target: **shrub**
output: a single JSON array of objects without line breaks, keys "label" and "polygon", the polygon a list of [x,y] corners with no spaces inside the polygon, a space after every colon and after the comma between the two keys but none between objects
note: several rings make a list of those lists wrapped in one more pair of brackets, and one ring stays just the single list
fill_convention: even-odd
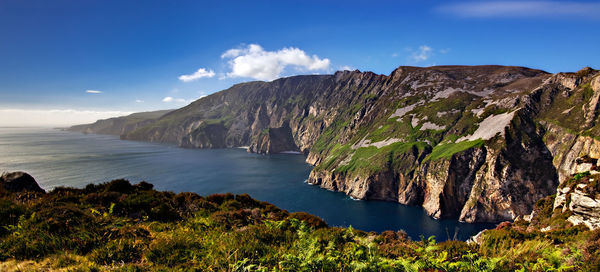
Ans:
[{"label": "shrub", "polygon": [[181,219],[181,218],[178,212],[168,203],[163,202],[156,206],[151,209],[149,214],[150,218],[150,219],[164,222],[175,221]]},{"label": "shrub", "polygon": [[234,211],[218,211],[210,215],[210,217],[216,225],[224,227],[225,229],[229,229],[235,227],[247,225],[252,220],[248,217],[252,214],[246,210],[236,210]]},{"label": "shrub", "polygon": [[250,208],[261,207],[260,202],[252,198],[247,194],[240,194],[242,195],[237,195],[235,196],[235,200],[241,203],[244,208]]},{"label": "shrub", "polygon": [[96,220],[89,213],[85,212],[74,204],[69,203],[63,205],[44,207],[39,210],[37,217],[40,221],[39,227],[42,227],[50,233],[57,234],[70,234],[74,232],[77,227],[82,226],[89,229],[94,229],[96,225],[92,223]]},{"label": "shrub", "polygon": [[107,191],[123,193],[130,193],[134,190],[134,186],[127,180],[123,179],[118,179],[110,182],[105,185],[105,190]]},{"label": "shrub", "polygon": [[227,211],[232,211],[239,210],[243,209],[243,204],[238,201],[234,199],[227,199],[229,200],[225,200],[220,206],[221,209]]},{"label": "shrub", "polygon": [[594,269],[600,270],[600,229],[596,229],[598,230],[591,231],[583,246],[584,257],[587,265],[591,268],[596,268]]},{"label": "shrub", "polygon": [[210,196],[206,197],[207,201],[214,203],[218,205],[221,205],[224,201],[233,199],[235,198],[233,194],[229,193],[225,193],[227,194],[218,194],[208,195]]},{"label": "shrub", "polygon": [[148,191],[153,189],[154,187],[154,185],[149,183],[145,181],[141,181],[141,182],[133,186],[138,190],[143,191]]},{"label": "shrub", "polygon": [[26,213],[26,208],[21,205],[16,204],[9,200],[5,199],[0,199],[0,237],[7,233],[6,227],[10,225],[16,225],[18,221],[20,216]]},{"label": "shrub", "polygon": [[317,228],[327,227],[327,223],[320,218],[316,216],[309,214],[305,212],[294,212],[289,215],[289,218],[294,218],[299,220],[304,221],[310,226]]},{"label": "shrub", "polygon": [[100,192],[96,193],[90,193],[84,196],[83,198],[83,202],[95,206],[100,206],[103,208],[109,208],[112,203],[116,203],[120,201],[122,194],[117,192]]}]

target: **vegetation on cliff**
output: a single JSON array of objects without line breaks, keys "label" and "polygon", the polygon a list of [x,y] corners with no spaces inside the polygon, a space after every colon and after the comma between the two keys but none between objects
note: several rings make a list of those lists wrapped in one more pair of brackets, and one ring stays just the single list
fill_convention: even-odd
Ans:
[{"label": "vegetation on cliff", "polygon": [[[320,218],[304,213],[289,213],[268,203],[257,201],[246,195],[221,194],[203,197],[193,193],[158,192],[150,184],[143,182],[133,185],[125,180],[116,180],[97,185],[91,184],[82,189],[57,188],[48,193],[38,192],[13,192],[0,188],[0,271],[50,270],[81,271],[113,270],[118,271],[403,271],[583,271],[600,270],[600,231],[590,231],[583,227],[574,227],[566,223],[559,228],[544,232],[532,223],[501,224],[496,230],[485,231],[476,242],[450,241],[436,243],[434,236],[413,242],[402,232],[369,233],[351,228],[328,227]],[[547,216],[545,200],[537,204],[538,216]],[[530,222],[541,222],[536,218]]]}]

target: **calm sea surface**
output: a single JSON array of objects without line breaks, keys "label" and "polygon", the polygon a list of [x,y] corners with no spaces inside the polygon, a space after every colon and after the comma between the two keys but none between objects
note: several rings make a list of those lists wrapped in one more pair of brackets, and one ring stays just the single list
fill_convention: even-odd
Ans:
[{"label": "calm sea surface", "polygon": [[156,189],[178,192],[189,191],[204,195],[228,192],[240,194],[247,193],[257,199],[269,202],[289,211],[303,211],[322,217],[330,226],[348,226],[367,231],[404,230],[414,239],[419,239],[420,234],[426,236],[435,235],[438,240],[445,240],[457,233],[457,237],[463,240],[483,229],[494,227],[489,224],[467,224],[452,220],[435,220],[429,217],[422,208],[401,205],[396,203],[375,201],[356,201],[341,193],[331,192],[305,183],[312,167],[304,162],[304,156],[284,154],[276,155],[263,155],[251,154],[242,149],[223,149],[215,150],[185,149],[170,145],[125,141],[114,136],[88,135],[51,129],[13,128],[0,128],[0,171],[26,171],[36,178],[41,187],[48,190],[58,186],[84,187],[87,183],[100,183],[119,178],[128,179],[134,183],[144,180],[154,184]]}]

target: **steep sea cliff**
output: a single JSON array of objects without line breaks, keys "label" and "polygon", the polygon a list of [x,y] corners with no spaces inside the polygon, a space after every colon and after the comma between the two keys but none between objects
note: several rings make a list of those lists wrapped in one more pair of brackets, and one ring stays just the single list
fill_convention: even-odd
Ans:
[{"label": "steep sea cliff", "polygon": [[338,72],[333,75],[301,76],[280,79],[270,82],[250,82],[240,84],[198,100],[189,105],[138,125],[130,125],[119,132],[122,139],[176,143],[182,147],[203,148],[217,148],[249,146],[251,152],[270,153],[297,151],[307,154],[307,162],[315,166],[308,181],[330,190],[341,191],[355,198],[394,201],[404,204],[422,206],[434,218],[455,218],[469,222],[495,222],[514,219],[518,216],[529,214],[537,200],[553,193],[574,171],[573,159],[599,151],[596,135],[600,135],[597,119],[600,94],[600,73],[589,68],[573,73],[548,74],[542,71],[520,67],[494,66],[437,66],[425,68],[400,67],[387,76],[368,72],[350,71]]}]

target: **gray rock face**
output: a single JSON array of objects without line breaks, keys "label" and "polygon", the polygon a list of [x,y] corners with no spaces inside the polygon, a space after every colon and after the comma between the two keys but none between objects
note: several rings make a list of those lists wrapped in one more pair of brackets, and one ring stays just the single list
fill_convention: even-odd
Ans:
[{"label": "gray rock face", "polygon": [[587,194],[581,190],[580,186],[576,186],[578,187],[571,193],[571,198],[568,209],[574,213],[567,219],[574,225],[584,224],[591,230],[600,229],[600,199],[597,199],[592,196]]},{"label": "gray rock face", "polygon": [[3,173],[0,177],[0,185],[6,190],[12,192],[37,192],[46,193],[38,184],[33,177],[28,174],[24,172],[9,172],[7,173]]},{"label": "gray rock face", "polygon": [[[596,166],[598,159],[585,155],[585,157],[576,158],[574,163],[576,166],[572,173],[573,177],[558,188],[556,194],[553,207],[554,210],[559,209],[563,212],[571,211],[571,215],[566,219],[574,225],[578,225],[583,224],[592,230],[596,229],[600,229],[600,186],[598,186],[598,180],[600,177],[600,172],[596,171],[594,166],[592,169],[586,169],[589,164]],[[585,172],[581,172],[582,166]]]},{"label": "gray rock face", "polygon": [[267,129],[257,136],[259,138],[251,144],[248,150],[250,152],[265,154],[272,154],[286,152],[298,152],[298,148],[295,144],[291,129],[286,122],[282,127],[277,128],[273,128]]},{"label": "gray rock face", "polygon": [[520,67],[490,66],[438,66],[425,68],[400,67],[387,76],[368,72],[350,71],[338,72],[333,75],[299,76],[279,79],[271,82],[253,82],[243,83],[203,98],[121,135],[125,139],[176,143],[183,147],[214,148],[249,146],[251,152],[268,153],[297,150],[307,155],[307,162],[315,166],[308,181],[330,190],[341,191],[355,198],[393,201],[409,205],[421,205],[432,216],[438,218],[455,218],[469,222],[498,222],[529,214],[537,199],[552,194],[577,166],[572,160],[587,154],[600,154],[600,143],[592,136],[600,134],[600,126],[597,121],[600,96],[600,73],[589,68],[575,73],[548,74],[542,71]]}]

